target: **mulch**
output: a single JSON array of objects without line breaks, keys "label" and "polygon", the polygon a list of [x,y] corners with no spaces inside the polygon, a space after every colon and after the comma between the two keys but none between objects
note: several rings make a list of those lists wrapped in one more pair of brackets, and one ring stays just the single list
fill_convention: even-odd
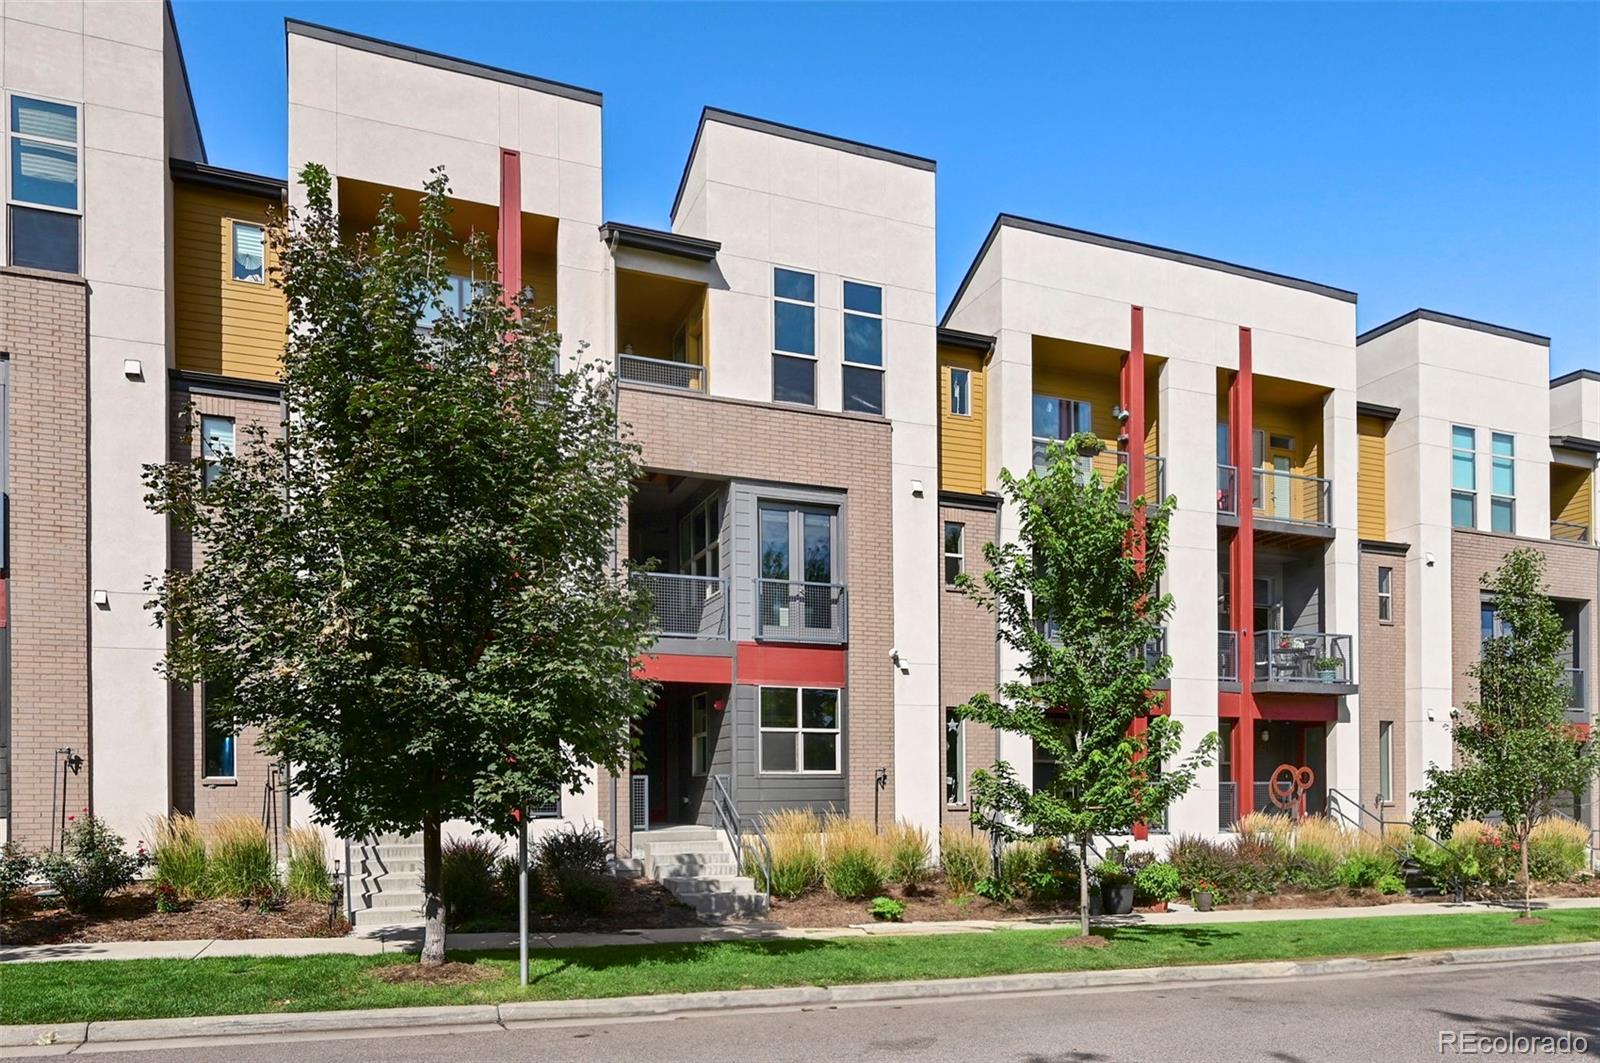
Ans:
[{"label": "mulch", "polygon": [[349,925],[340,915],[330,926],[328,905],[311,901],[288,901],[282,909],[261,914],[253,902],[221,899],[186,901],[177,913],[158,913],[153,888],[140,884],[109,894],[101,910],[93,913],[72,913],[35,893],[25,893],[6,902],[0,913],[0,944],[14,946],[83,943],[217,939],[238,940],[263,938],[338,937],[348,933]]},{"label": "mulch", "polygon": [[[666,929],[702,925],[694,910],[680,903],[672,893],[655,881],[646,879],[616,879],[607,877],[601,884],[611,895],[606,910],[599,912],[585,912],[572,909],[553,898],[535,898],[530,911],[530,929],[535,932],[553,933],[560,932],[604,933],[638,929]],[[492,932],[517,930],[517,914],[513,898],[509,907],[498,912],[470,919],[453,928],[451,932]]]},{"label": "mulch", "polygon": [[497,979],[502,973],[490,965],[450,961],[439,965],[429,966],[410,962],[378,966],[367,971],[369,976],[383,983],[433,986],[469,984]]},{"label": "mulch", "polygon": [[[903,921],[950,921],[980,919],[1007,920],[1034,918],[1060,918],[1077,916],[1077,906],[1064,903],[1037,903],[1022,899],[1008,905],[971,894],[956,898],[941,884],[933,884],[909,894],[900,886],[887,887],[884,894],[902,901],[906,906]],[[867,910],[867,901],[844,901],[820,889],[792,900],[773,897],[768,918],[790,927],[822,928],[847,926],[873,921]]]}]

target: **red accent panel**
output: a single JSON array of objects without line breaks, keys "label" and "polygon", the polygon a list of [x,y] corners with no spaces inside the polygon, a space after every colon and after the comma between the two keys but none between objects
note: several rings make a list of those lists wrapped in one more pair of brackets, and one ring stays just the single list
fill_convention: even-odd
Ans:
[{"label": "red accent panel", "polygon": [[520,194],[520,152],[502,148],[500,152],[500,207],[498,223],[497,258],[505,302],[509,305],[522,288],[522,236]]},{"label": "red accent panel", "polygon": [[1218,715],[1222,718],[1239,718],[1242,714],[1241,704],[1243,696],[1237,692],[1218,692]]},{"label": "red accent panel", "polygon": [[[1239,639],[1238,650],[1241,691],[1239,698],[1239,717],[1242,725],[1235,731],[1248,736],[1257,713],[1252,689],[1254,649],[1254,582],[1253,493],[1253,370],[1251,329],[1239,327],[1239,366],[1229,386],[1230,456],[1236,471],[1236,507],[1239,523],[1231,545],[1232,623]],[[1240,816],[1253,810],[1254,742],[1240,741],[1237,747],[1234,763]]]},{"label": "red accent panel", "polygon": [[[1253,697],[1256,718],[1268,721],[1307,722],[1336,722],[1338,718],[1337,698],[1332,696],[1282,695],[1263,695]],[[1303,749],[1300,760],[1304,761]]]},{"label": "red accent panel", "polygon": [[843,649],[742,642],[736,646],[739,682],[753,684],[786,684],[842,687],[846,685],[846,653]]},{"label": "red accent panel", "polygon": [[728,656],[713,656],[663,653],[647,655],[641,658],[636,666],[636,674],[644,678],[665,682],[724,685],[731,684],[733,675],[733,658]]},{"label": "red accent panel", "polygon": [[9,594],[8,577],[0,576],[0,628],[6,628],[9,623]]}]

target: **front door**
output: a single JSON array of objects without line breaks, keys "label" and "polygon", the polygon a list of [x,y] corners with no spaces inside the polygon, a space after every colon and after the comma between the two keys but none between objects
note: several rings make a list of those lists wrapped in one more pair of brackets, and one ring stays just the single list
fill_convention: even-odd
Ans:
[{"label": "front door", "polygon": [[640,724],[640,742],[633,759],[634,774],[648,776],[648,801],[649,819],[653,825],[667,819],[669,807],[669,792],[672,760],[671,729],[672,713],[666,705],[658,702],[643,718]]},{"label": "front door", "polygon": [[764,504],[759,509],[760,573],[760,619],[763,633],[770,635],[786,633],[802,635],[808,631],[829,631],[834,625],[836,571],[834,559],[836,511],[817,507]]}]

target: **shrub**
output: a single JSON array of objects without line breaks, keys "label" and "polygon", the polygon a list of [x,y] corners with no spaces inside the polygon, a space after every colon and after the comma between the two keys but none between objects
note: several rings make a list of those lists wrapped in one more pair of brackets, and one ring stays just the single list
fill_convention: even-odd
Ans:
[{"label": "shrub", "polygon": [[204,838],[198,824],[192,817],[177,812],[169,816],[156,817],[149,823],[156,884],[170,886],[180,898],[192,899],[204,895],[206,888],[206,854]]},{"label": "shrub", "polygon": [[978,880],[972,890],[978,895],[997,903],[1009,905],[1016,899],[1016,889],[1002,878],[985,877]]},{"label": "shrub", "polygon": [[1582,825],[1560,817],[1543,819],[1533,827],[1529,839],[1529,876],[1537,881],[1558,882],[1573,879],[1587,868],[1589,834]]},{"label": "shrub", "polygon": [[[518,896],[519,882],[519,869],[516,855],[508,853],[499,857],[494,863],[494,882],[497,892],[514,905]],[[528,871],[530,905],[534,902],[544,890],[544,882],[537,859],[537,851],[530,851]]]},{"label": "shrub", "polygon": [[1288,816],[1276,815],[1260,811],[1253,811],[1240,818],[1234,826],[1240,837],[1249,837],[1267,841],[1277,850],[1286,851],[1290,848],[1293,829],[1293,822]]},{"label": "shrub", "polygon": [[274,889],[278,883],[268,835],[261,823],[248,816],[236,815],[221,818],[210,825],[207,831],[206,873],[205,878],[207,891],[211,896],[242,899],[255,897],[262,889]]},{"label": "shrub", "polygon": [[867,822],[831,814],[824,820],[824,882],[831,893],[843,900],[859,900],[881,893],[886,870],[881,840]]},{"label": "shrub", "polygon": [[1096,879],[1102,886],[1115,887],[1126,885],[1133,882],[1133,874],[1122,864],[1110,858],[1100,861],[1095,870]]},{"label": "shrub", "polygon": [[286,892],[291,899],[299,899],[325,903],[331,900],[333,891],[326,854],[326,840],[322,829],[312,826],[291,828],[287,836]]},{"label": "shrub", "polygon": [[172,914],[181,910],[182,906],[180,895],[176,887],[164,881],[157,881],[154,887],[156,911],[163,914]]},{"label": "shrub", "polygon": [[1027,889],[1037,870],[1041,869],[1043,852],[1041,844],[1031,841],[1017,841],[1007,845],[1001,850],[999,864],[998,877],[1013,897]]},{"label": "shrub", "polygon": [[1378,880],[1375,887],[1380,894],[1389,895],[1397,895],[1405,891],[1405,885],[1403,879],[1397,874],[1392,873],[1381,876]]},{"label": "shrub", "polygon": [[93,911],[101,905],[106,895],[115,890],[130,885],[149,859],[141,844],[136,854],[124,852],[125,841],[97,817],[86,815],[80,818],[70,817],[63,839],[63,852],[46,854],[37,859],[38,869],[48,883],[58,891],[66,907],[73,912]]},{"label": "shrub", "polygon": [[23,889],[34,867],[34,861],[14,842],[7,842],[0,850],[0,902],[4,902]]},{"label": "shrub", "polygon": [[823,866],[820,819],[810,810],[793,809],[768,814],[763,817],[763,829],[772,850],[772,882],[764,885],[772,894],[785,899],[793,899],[821,885],[823,880]]},{"label": "shrub", "polygon": [[931,858],[931,848],[927,834],[919,827],[898,821],[889,827],[884,839],[888,868],[888,876],[891,881],[900,883],[909,891],[914,891],[929,877]]},{"label": "shrub", "polygon": [[1344,858],[1337,868],[1336,876],[1340,885],[1348,889],[1376,888],[1384,878],[1397,876],[1398,868],[1393,858],[1371,853],[1353,852]]},{"label": "shrub", "polygon": [[1216,892],[1229,896],[1270,891],[1278,879],[1273,868],[1279,858],[1269,844],[1245,838],[1221,841],[1189,835],[1180,835],[1169,852],[1169,860],[1178,872],[1183,890],[1192,892],[1201,880],[1212,883]]},{"label": "shrub", "polygon": [[868,908],[868,912],[876,919],[894,922],[901,922],[907,909],[904,902],[888,896],[880,896],[873,899]]},{"label": "shrub", "polygon": [[941,832],[941,864],[946,884],[953,895],[959,896],[971,893],[980,879],[984,877],[989,861],[988,845],[985,839],[973,834],[946,827]]},{"label": "shrub", "polygon": [[614,898],[610,883],[603,873],[597,873],[587,867],[564,866],[554,870],[550,877],[561,904],[570,910],[583,914],[601,914],[609,909]]},{"label": "shrub", "polygon": [[446,905],[448,925],[454,927],[464,922],[490,914],[495,901],[495,867],[502,848],[498,841],[484,836],[463,838],[449,838],[442,847],[440,870],[441,891]]},{"label": "shrub", "polygon": [[579,870],[598,876],[604,874],[610,853],[610,845],[603,831],[597,826],[592,825],[580,827],[575,824],[569,824],[563,828],[545,835],[539,844],[538,857],[541,867],[554,877],[564,870]]},{"label": "shrub", "polygon": [[1157,902],[1170,902],[1178,896],[1180,888],[1180,877],[1176,868],[1169,862],[1158,861],[1146,865],[1135,872],[1135,885],[1137,894],[1149,900]]}]

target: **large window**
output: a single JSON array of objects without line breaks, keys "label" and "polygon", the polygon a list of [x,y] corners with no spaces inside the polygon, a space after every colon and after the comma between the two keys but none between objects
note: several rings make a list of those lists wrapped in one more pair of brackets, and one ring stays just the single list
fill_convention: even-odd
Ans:
[{"label": "large window", "polygon": [[840,692],[836,689],[780,687],[765,687],[760,690],[759,723],[759,760],[761,773],[816,774],[839,773],[841,720],[839,709]]},{"label": "large window", "polygon": [[966,804],[966,748],[965,721],[958,716],[954,708],[948,706],[945,711],[945,759],[946,803],[951,806],[960,806]]},{"label": "large window", "polygon": [[1387,623],[1392,622],[1393,616],[1393,599],[1392,586],[1393,568],[1381,565],[1377,570],[1377,617],[1380,622]]},{"label": "large window", "polygon": [[231,223],[231,276],[234,281],[263,284],[265,280],[265,263],[264,230],[261,225],[236,220]]},{"label": "large window", "polygon": [[816,281],[812,274],[780,268],[774,268],[773,401],[815,406],[816,362],[815,340],[816,326]]},{"label": "large window", "polygon": [[843,284],[843,408],[848,411],[882,415],[884,408],[884,342],[883,293],[880,287],[845,280]]},{"label": "large window", "polygon": [[697,505],[679,522],[679,572],[683,574],[714,577],[720,575],[720,528],[721,524],[720,495],[712,495]]},{"label": "large window", "polygon": [[[1074,434],[1091,432],[1091,409],[1089,403],[1036,394],[1032,401],[1033,464],[1036,470],[1043,472],[1047,465],[1046,456],[1050,441],[1070,439]],[[1081,459],[1087,464],[1089,459]]]},{"label": "large window", "polygon": [[1496,432],[1491,434],[1491,530],[1511,534],[1515,529],[1515,443],[1512,434]]},{"label": "large window", "polygon": [[8,104],[7,169],[8,230],[10,239],[9,262],[13,265],[70,273],[80,273],[80,235],[82,204],[80,174],[80,127],[78,109],[72,105],[12,96]]},{"label": "large window", "polygon": [[704,692],[698,692],[690,699],[691,751],[691,771],[694,776],[703,776],[708,773],[710,760],[708,695]]},{"label": "large window", "polygon": [[478,291],[478,284],[469,276],[452,274],[447,277],[445,287],[438,295],[437,300],[430,300],[424,305],[418,327],[425,331],[429,331],[444,313],[461,314],[468,308]]},{"label": "large window", "polygon": [[233,418],[208,415],[203,415],[201,421],[201,446],[204,463],[203,482],[206,486],[214,483],[221,472],[222,459],[233,452],[235,443],[235,422]]},{"label": "large window", "polygon": [[956,586],[957,578],[965,571],[964,538],[964,525],[957,522],[944,522],[944,581],[946,586]]},{"label": "large window", "polygon": [[758,602],[762,630],[771,633],[815,634],[835,630],[843,618],[839,615],[835,590],[835,543],[837,511],[828,508],[765,502],[758,507],[758,535],[760,576]]},{"label": "large window", "polygon": [[203,777],[209,779],[235,778],[236,774],[236,734],[214,718],[213,701],[224,698],[225,688],[218,684],[208,683],[202,686]]},{"label": "large window", "polygon": [[1476,436],[1474,428],[1452,425],[1451,434],[1451,521],[1454,528],[1474,528],[1476,524]]},{"label": "large window", "polygon": [[1392,722],[1380,720],[1378,728],[1378,800],[1385,803],[1392,801]]},{"label": "large window", "polygon": [[950,414],[958,416],[971,416],[971,372],[968,368],[951,367],[949,371],[950,375]]}]

